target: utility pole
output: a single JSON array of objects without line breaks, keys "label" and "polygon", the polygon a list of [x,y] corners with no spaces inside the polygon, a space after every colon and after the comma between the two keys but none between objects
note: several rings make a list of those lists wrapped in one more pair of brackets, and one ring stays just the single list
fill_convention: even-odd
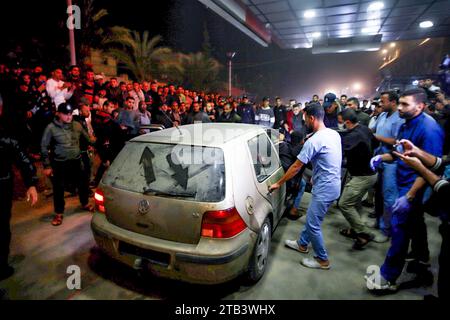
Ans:
[{"label": "utility pole", "polygon": [[68,11],[70,24],[68,24],[69,35],[70,55],[71,65],[76,65],[76,58],[75,41],[75,37],[74,33],[75,25],[73,22],[72,0],[67,0],[67,5],[69,10]]},{"label": "utility pole", "polygon": [[229,60],[228,62],[229,70],[229,85],[228,83],[229,89],[229,96],[233,95],[232,94],[232,59],[235,57],[236,53],[237,52],[229,52],[228,51],[227,56]]}]

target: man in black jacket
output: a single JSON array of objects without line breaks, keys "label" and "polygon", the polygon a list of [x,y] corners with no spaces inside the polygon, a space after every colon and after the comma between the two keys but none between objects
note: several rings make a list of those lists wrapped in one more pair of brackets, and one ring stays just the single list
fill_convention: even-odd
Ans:
[{"label": "man in black jacket", "polygon": [[26,194],[27,201],[31,202],[32,207],[38,200],[38,195],[35,187],[38,181],[35,168],[17,140],[13,139],[10,134],[6,131],[2,125],[3,120],[0,116],[0,281],[9,277],[14,273],[14,269],[8,264],[9,249],[11,240],[11,235],[10,224],[13,193],[13,175],[12,164],[15,163],[21,171],[24,182],[28,189]]},{"label": "man in black jacket", "polygon": [[161,107],[163,103],[161,97],[158,93],[158,83],[156,82],[152,82],[151,85],[151,89],[149,92],[150,97],[151,95],[152,102],[150,111],[153,117],[157,118],[156,117],[160,112],[160,107]]},{"label": "man in black jacket", "polygon": [[115,109],[114,103],[110,101],[104,101],[103,110],[96,113],[92,123],[96,138],[96,148],[100,158],[101,162],[94,179],[94,186],[98,185],[104,173],[124,146],[126,139],[119,124],[114,121],[112,114]]},{"label": "man in black jacket", "polygon": [[276,97],[276,104],[273,109],[275,117],[275,122],[273,128],[276,129],[284,128],[284,124],[286,123],[287,119],[287,108],[282,103],[282,101],[280,97]]},{"label": "man in black jacket", "polygon": [[350,225],[350,228],[341,230],[340,234],[349,238],[356,239],[353,248],[359,250],[369,243],[375,237],[368,230],[361,217],[357,209],[368,190],[373,187],[377,179],[377,174],[372,171],[370,167],[370,161],[372,157],[376,139],[370,130],[365,126],[358,123],[358,118],[356,112],[349,108],[341,113],[343,119],[348,131],[342,134],[342,142],[344,154],[347,159],[347,167],[351,177],[345,186],[341,197],[339,201],[339,208]]},{"label": "man in black jacket", "polygon": [[[89,185],[91,176],[91,167],[92,169],[91,161],[93,149],[89,144],[89,142],[84,139],[80,139],[80,145],[81,157],[83,164],[83,178],[85,183]],[[74,116],[72,120],[79,122],[83,128],[90,136],[94,136],[94,133],[92,125],[92,118],[90,108],[88,104],[81,104],[79,108],[79,115]],[[88,195],[92,196],[92,190]]]}]

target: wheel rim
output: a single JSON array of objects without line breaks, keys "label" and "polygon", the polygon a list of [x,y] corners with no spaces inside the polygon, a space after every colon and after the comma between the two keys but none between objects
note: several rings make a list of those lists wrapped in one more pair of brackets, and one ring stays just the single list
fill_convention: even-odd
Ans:
[{"label": "wheel rim", "polygon": [[257,244],[256,251],[256,258],[257,266],[260,271],[264,269],[267,262],[269,248],[270,238],[270,232],[269,228],[267,224],[264,224]]}]

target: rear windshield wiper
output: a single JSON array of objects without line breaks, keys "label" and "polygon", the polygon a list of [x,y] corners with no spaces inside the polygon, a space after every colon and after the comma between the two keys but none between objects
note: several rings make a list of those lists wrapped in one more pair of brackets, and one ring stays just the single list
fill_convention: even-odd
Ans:
[{"label": "rear windshield wiper", "polygon": [[196,196],[196,192],[190,193],[167,192],[163,192],[158,190],[154,190],[149,188],[144,190],[143,194],[146,195],[162,196],[167,197],[178,197],[189,198],[193,198]]}]

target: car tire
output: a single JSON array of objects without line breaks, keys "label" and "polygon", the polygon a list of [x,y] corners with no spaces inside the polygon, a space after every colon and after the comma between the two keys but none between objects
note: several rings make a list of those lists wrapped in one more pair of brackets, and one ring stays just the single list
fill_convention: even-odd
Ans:
[{"label": "car tire", "polygon": [[272,231],[270,219],[266,217],[266,219],[262,225],[256,241],[254,249],[249,263],[247,275],[247,280],[251,283],[255,283],[259,281],[264,274],[267,266],[271,239]]}]

